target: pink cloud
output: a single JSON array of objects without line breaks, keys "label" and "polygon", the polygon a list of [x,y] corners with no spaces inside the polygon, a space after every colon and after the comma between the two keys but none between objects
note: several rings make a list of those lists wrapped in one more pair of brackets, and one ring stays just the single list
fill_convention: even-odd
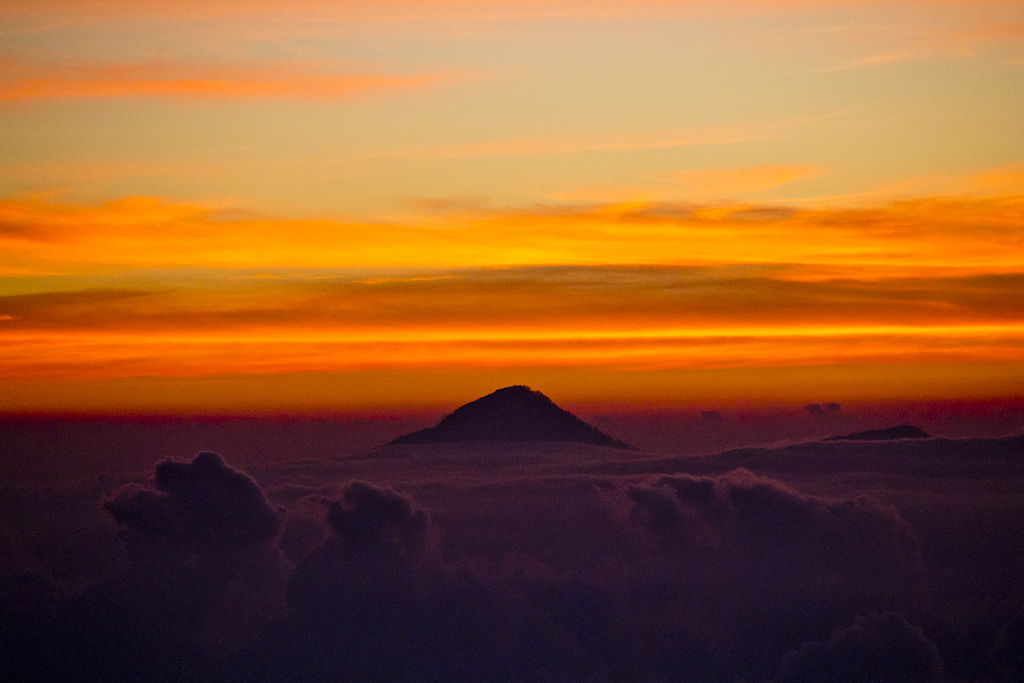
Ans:
[{"label": "pink cloud", "polygon": [[252,63],[238,63],[223,65],[200,65],[166,62],[150,62],[138,64],[79,60],[62,64],[38,64],[15,58],[0,59],[0,100],[19,100],[49,98],[98,98],[157,97],[215,99],[300,99],[314,101],[340,101],[377,91],[411,88],[437,83],[452,78],[447,74],[404,76],[329,73],[321,63],[291,63],[287,65]]}]

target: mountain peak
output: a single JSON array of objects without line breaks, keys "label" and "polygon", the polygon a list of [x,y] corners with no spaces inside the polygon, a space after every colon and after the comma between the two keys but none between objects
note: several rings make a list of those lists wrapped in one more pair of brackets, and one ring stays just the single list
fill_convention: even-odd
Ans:
[{"label": "mountain peak", "polygon": [[631,450],[631,446],[596,429],[571,413],[560,408],[545,395],[522,384],[503,388],[460,407],[432,428],[423,429],[397,438],[387,445],[423,443],[446,443],[464,441],[563,441],[584,443]]}]

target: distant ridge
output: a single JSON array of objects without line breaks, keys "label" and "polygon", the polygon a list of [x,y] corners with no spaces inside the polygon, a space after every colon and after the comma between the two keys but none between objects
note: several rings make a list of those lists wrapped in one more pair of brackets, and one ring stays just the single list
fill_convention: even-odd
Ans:
[{"label": "distant ridge", "polygon": [[871,441],[880,441],[906,439],[922,439],[931,438],[931,436],[916,426],[906,425],[902,425],[885,429],[873,430],[869,430],[841,436],[835,436],[824,439],[824,441],[852,440]]},{"label": "distant ridge", "polygon": [[398,437],[386,445],[441,443],[468,441],[511,441],[515,442],[556,441],[584,443],[614,448],[636,450],[631,446],[600,431],[569,412],[560,408],[543,394],[520,384],[500,389],[486,396],[461,406],[435,426]]}]

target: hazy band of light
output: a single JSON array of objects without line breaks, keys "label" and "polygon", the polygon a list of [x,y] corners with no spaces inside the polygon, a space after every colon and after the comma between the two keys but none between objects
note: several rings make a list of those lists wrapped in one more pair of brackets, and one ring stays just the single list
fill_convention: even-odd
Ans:
[{"label": "hazy band of light", "polygon": [[1024,362],[1024,330],[1020,326],[944,329],[778,331],[752,330],[730,334],[692,331],[679,335],[585,335],[566,332],[561,337],[548,333],[537,335],[426,335],[398,334],[388,337],[353,339],[312,331],[305,335],[204,335],[46,334],[4,335],[4,346],[0,354],[5,379],[207,375],[211,374],[336,371],[379,368],[565,367],[586,366],[641,370],[680,368],[800,365],[848,362]]},{"label": "hazy band of light", "polygon": [[[545,376],[576,372],[653,377],[680,372],[798,367],[870,366],[916,366],[935,377],[957,376],[957,368],[1024,363],[1024,279],[1019,254],[1024,252],[1024,197],[925,199],[856,210],[637,203],[459,214],[403,223],[358,224],[337,220],[304,221],[230,217],[208,209],[139,198],[90,207],[17,200],[0,203],[0,253],[4,254],[6,296],[0,297],[0,375],[6,383],[38,387],[54,382],[130,382],[153,378],[396,372],[499,373],[508,369]],[[979,383],[975,391],[999,397],[1017,392],[1014,372]],[[942,396],[954,385],[923,381],[912,390]],[[848,391],[858,385],[847,371]],[[893,395],[912,391],[894,384]]]},{"label": "hazy band of light", "polygon": [[371,91],[417,87],[452,78],[445,75],[401,77],[397,76],[330,73],[329,65],[317,64],[282,65],[251,63],[216,65],[194,65],[169,62],[127,63],[107,63],[84,60],[55,64],[37,64],[25,60],[0,57],[0,101],[45,99],[159,97],[206,99],[294,99],[327,102],[348,99]]},{"label": "hazy band of light", "polygon": [[499,387],[519,383],[541,388],[561,405],[585,404],[635,409],[639,407],[702,408],[730,405],[742,406],[775,405],[797,411],[805,403],[828,401],[853,402],[933,401],[953,398],[963,401],[986,401],[1019,394],[1007,394],[1007,387],[1024,385],[1024,363],[959,363],[952,364],[865,363],[764,367],[670,369],[640,373],[632,369],[586,368],[468,368],[375,369],[355,371],[185,376],[153,376],[98,379],[45,379],[4,381],[9,390],[0,396],[0,409],[6,412],[68,412],[121,414],[167,412],[191,414],[283,413],[310,414],[356,411],[400,411],[423,406],[441,414]]},{"label": "hazy band of light", "polygon": [[785,207],[672,205],[641,202],[613,206],[551,207],[530,212],[497,212],[402,223],[355,223],[338,220],[305,221],[260,219],[231,220],[205,208],[166,204],[146,197],[114,202],[99,207],[61,206],[31,201],[0,201],[0,275],[93,273],[126,268],[183,266],[228,267],[477,267],[522,265],[699,264],[774,263],[859,266],[869,278],[873,267],[973,267],[990,272],[1018,272],[1024,243],[1024,195],[986,198],[921,199],[870,209],[814,210]]}]

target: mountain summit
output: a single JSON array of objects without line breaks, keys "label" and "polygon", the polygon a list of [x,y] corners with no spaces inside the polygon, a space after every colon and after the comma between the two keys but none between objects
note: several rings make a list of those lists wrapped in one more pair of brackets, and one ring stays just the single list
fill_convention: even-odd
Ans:
[{"label": "mountain summit", "polygon": [[524,386],[518,385],[500,389],[491,394],[461,406],[435,426],[404,435],[392,441],[387,445],[433,443],[445,443],[465,441],[560,441],[586,443],[614,448],[629,449],[633,447],[602,432],[559,407],[543,394]]}]

